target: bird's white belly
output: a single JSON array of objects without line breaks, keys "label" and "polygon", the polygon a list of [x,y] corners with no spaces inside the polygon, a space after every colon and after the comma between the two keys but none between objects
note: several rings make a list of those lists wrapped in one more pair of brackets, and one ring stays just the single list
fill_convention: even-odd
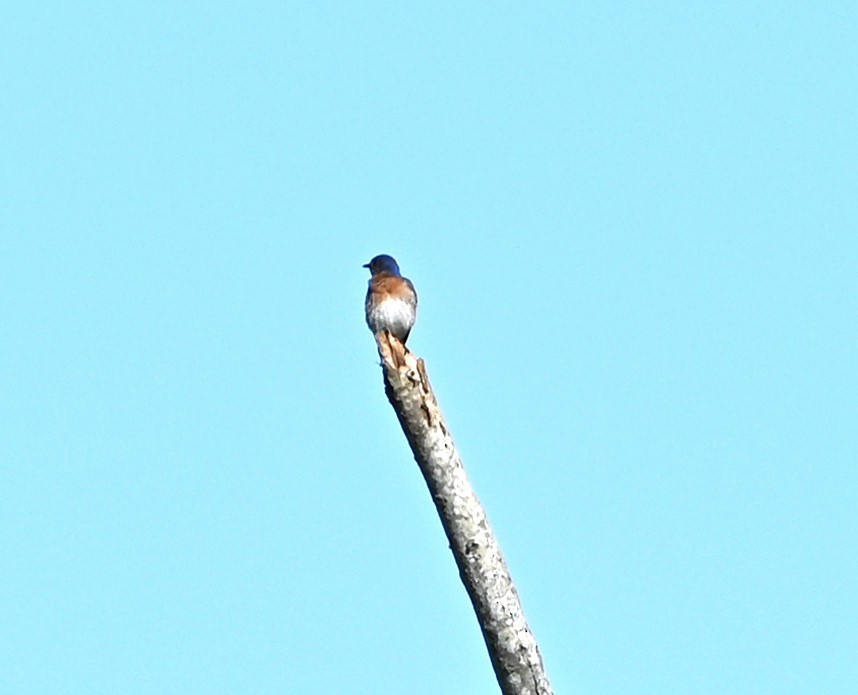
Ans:
[{"label": "bird's white belly", "polygon": [[387,330],[402,341],[414,324],[416,317],[416,311],[410,303],[398,298],[388,298],[369,310],[367,314],[367,322],[371,330],[376,333],[382,330]]}]

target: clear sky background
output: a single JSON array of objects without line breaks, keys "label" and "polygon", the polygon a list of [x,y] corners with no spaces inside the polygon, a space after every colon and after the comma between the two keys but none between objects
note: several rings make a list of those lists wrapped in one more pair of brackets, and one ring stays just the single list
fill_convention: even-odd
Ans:
[{"label": "clear sky background", "polygon": [[365,263],[377,253],[392,253],[419,290],[421,312],[409,344],[426,365],[472,481],[495,527],[557,693],[858,693],[858,11],[848,3],[215,3],[6,3],[0,18],[0,692],[18,694],[493,694],[497,688],[479,631],[421,477],[383,393],[374,343],[364,323]]}]

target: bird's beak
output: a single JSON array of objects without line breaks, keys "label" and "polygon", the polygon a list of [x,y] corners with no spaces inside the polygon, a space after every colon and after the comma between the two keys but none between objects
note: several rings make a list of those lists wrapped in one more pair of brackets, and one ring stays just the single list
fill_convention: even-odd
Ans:
[{"label": "bird's beak", "polygon": [[369,263],[366,264],[365,264],[361,267],[367,268],[371,267]]}]

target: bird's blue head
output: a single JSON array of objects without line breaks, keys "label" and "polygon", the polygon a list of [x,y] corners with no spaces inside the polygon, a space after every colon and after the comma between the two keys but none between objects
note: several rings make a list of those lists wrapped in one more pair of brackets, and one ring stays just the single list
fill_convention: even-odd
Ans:
[{"label": "bird's blue head", "polygon": [[372,276],[382,273],[387,273],[394,276],[400,276],[400,270],[398,265],[394,258],[388,255],[381,254],[375,257],[368,263],[362,266],[369,269]]}]

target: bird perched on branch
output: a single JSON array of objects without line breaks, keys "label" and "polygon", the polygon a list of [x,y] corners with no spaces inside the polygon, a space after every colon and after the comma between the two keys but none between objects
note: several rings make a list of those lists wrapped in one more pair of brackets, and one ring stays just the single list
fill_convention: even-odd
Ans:
[{"label": "bird perched on branch", "polygon": [[417,302],[417,294],[411,281],[401,275],[397,262],[390,255],[379,255],[363,266],[369,269],[371,274],[365,302],[366,322],[373,334],[386,330],[404,344],[416,320]]}]

